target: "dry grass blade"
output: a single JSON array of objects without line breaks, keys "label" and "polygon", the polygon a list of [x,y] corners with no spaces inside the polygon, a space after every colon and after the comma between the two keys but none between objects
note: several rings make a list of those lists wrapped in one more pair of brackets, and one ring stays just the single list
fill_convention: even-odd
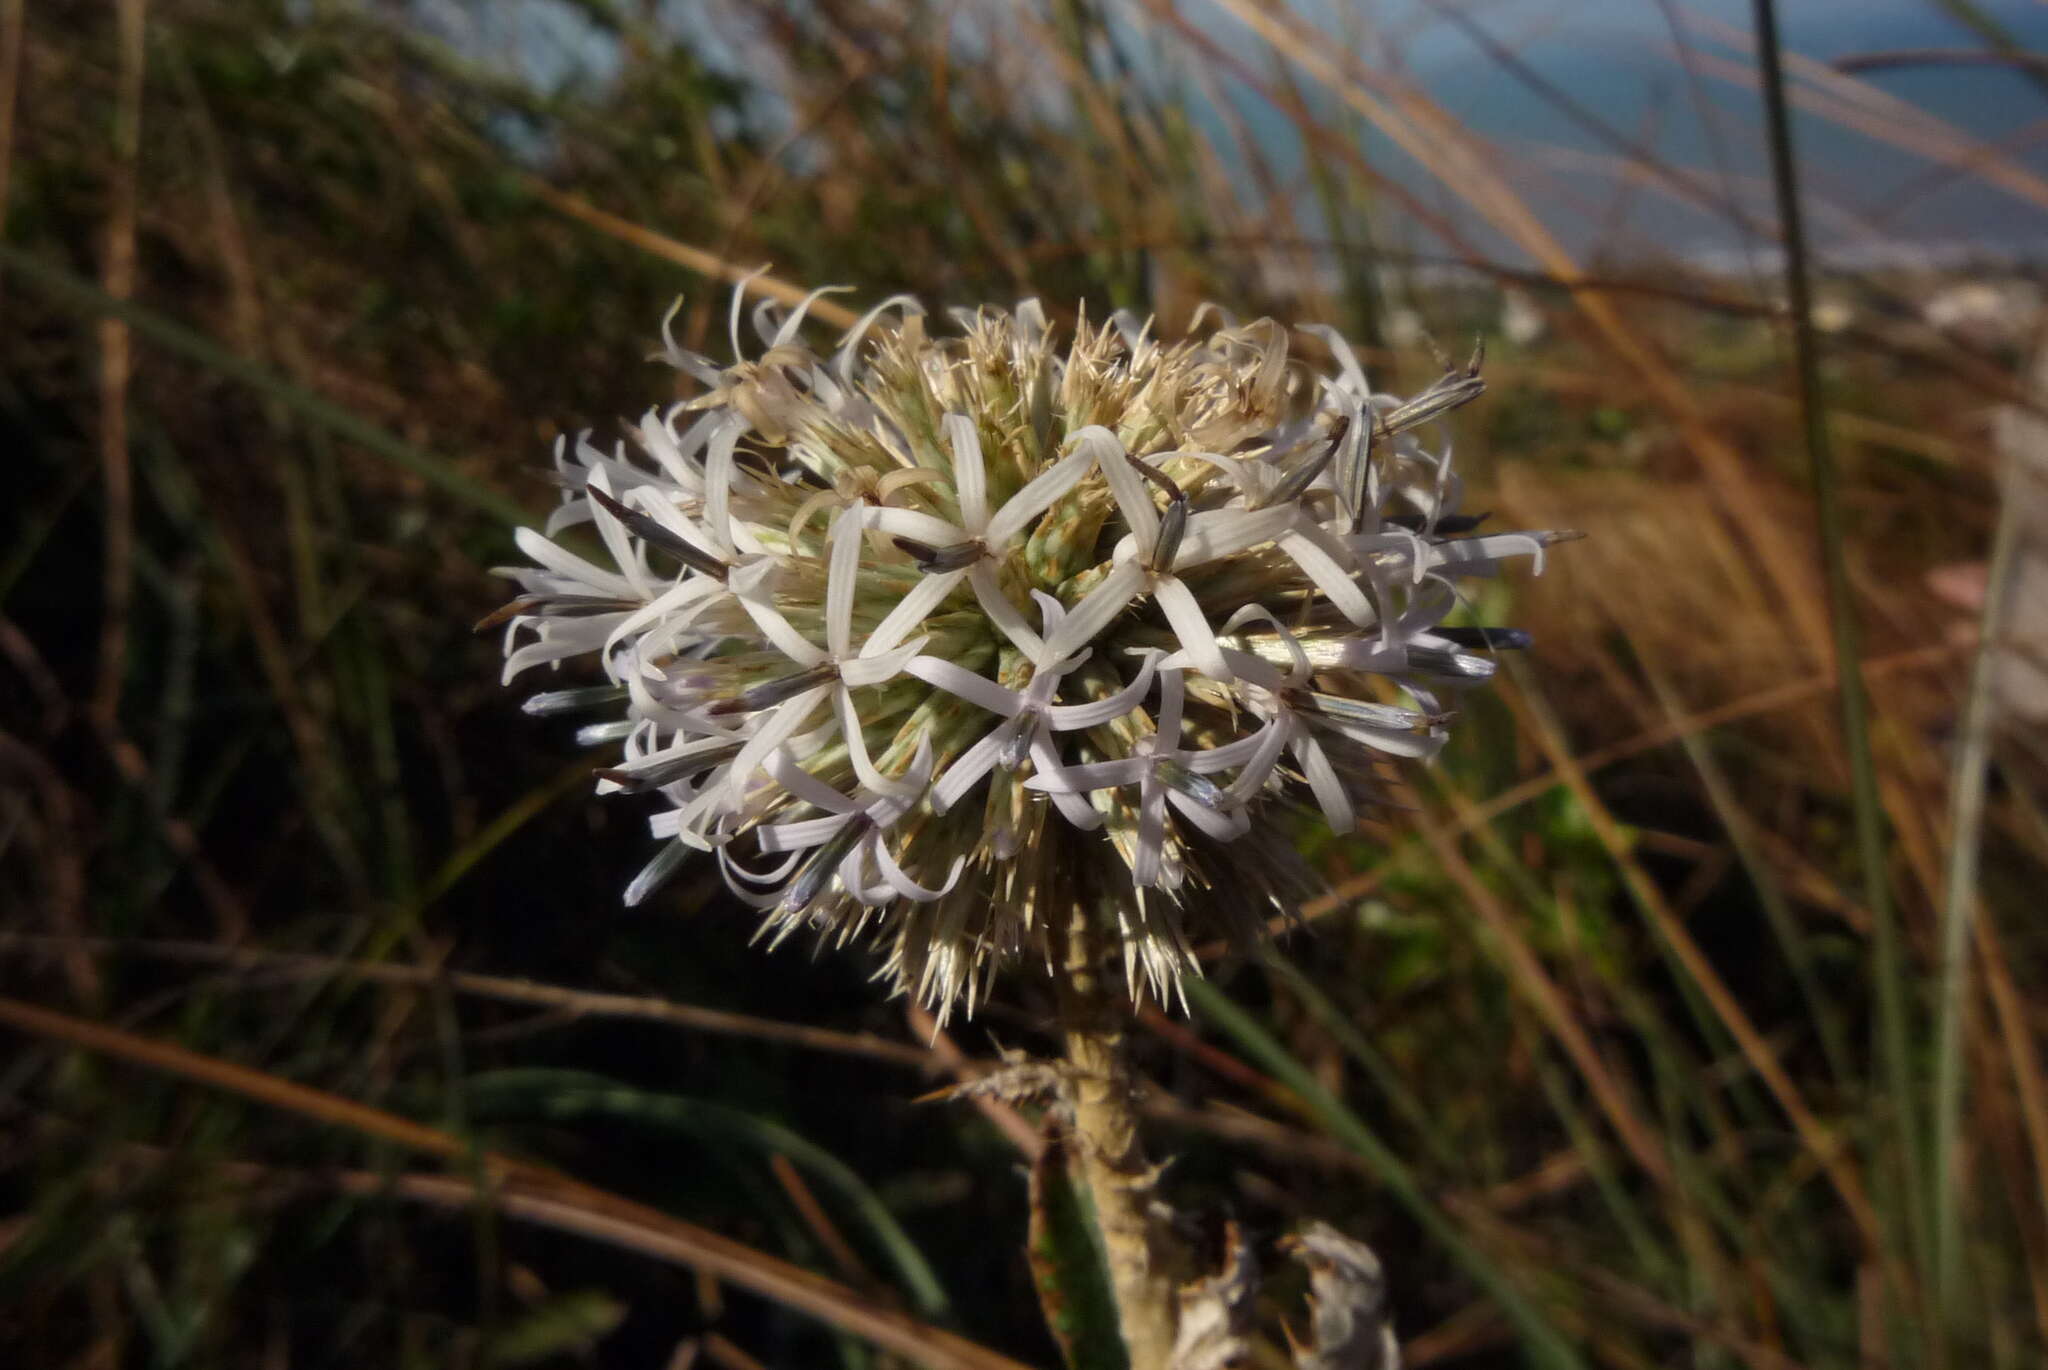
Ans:
[{"label": "dry grass blade", "polygon": [[[658,257],[668,260],[720,281],[744,285],[748,292],[794,306],[809,294],[805,288],[737,264],[704,249],[693,247],[589,203],[579,196],[558,189],[530,175],[521,182],[531,194],[561,214]],[[822,297],[810,304],[809,315],[831,325],[846,328],[857,322],[860,313]]]},{"label": "dry grass blade", "polygon": [[1551,272],[1556,281],[1573,290],[1573,300],[1621,366],[1634,375],[1671,418],[1728,509],[1750,539],[1799,636],[1802,651],[1817,662],[1829,627],[1810,562],[1763,501],[1743,456],[1713,431],[1696,398],[1649,342],[1631,327],[1610,297],[1590,287],[1578,263],[1507,184],[1493,164],[1449,114],[1420,92],[1386,80],[1377,92],[1367,86],[1375,79],[1356,61],[1341,63],[1290,9],[1270,10],[1243,0],[1218,0],[1219,7],[1331,90]]},{"label": "dry grass blade", "polygon": [[[1002,1099],[982,1094],[971,1094],[970,1101],[1027,1161],[1036,1161],[1045,1148],[1044,1136],[1014,1106]],[[932,1043],[931,1054],[964,1083],[980,1077],[972,1061],[943,1029],[932,1014],[914,999],[906,998],[904,1006],[905,1017],[913,1032]]]},{"label": "dry grass blade", "polygon": [[[104,492],[103,604],[98,675],[91,704],[93,715],[109,726],[118,714],[124,677],[129,606],[133,585],[134,520],[128,389],[133,366],[128,326],[118,315],[108,314],[99,320],[100,380],[100,454]],[[137,182],[145,60],[146,0],[121,0],[116,12],[119,58],[119,90],[113,133],[112,175],[101,276],[103,288],[111,299],[127,302],[136,289]]]},{"label": "dry grass blade", "polygon": [[648,997],[579,989],[509,977],[199,942],[59,937],[0,930],[0,946],[59,952],[75,949],[101,955],[143,956],[175,962],[298,977],[341,977],[372,983],[412,987],[444,985],[458,993],[557,1011],[568,1018],[611,1018],[664,1024],[686,1030],[752,1038],[813,1050],[860,1057],[934,1073],[947,1068],[936,1048],[928,1050],[863,1033],[848,1033]]},{"label": "dry grass blade", "polygon": [[[1973,920],[1974,940],[1998,1027],[1998,1038],[2008,1056],[2027,1148],[2034,1171],[2036,1208],[2030,1218],[2037,1226],[2048,1221],[2048,1070],[2044,1068],[2025,1002],[2011,973],[2012,963],[1991,918]],[[2048,1302],[2037,1302],[2036,1316],[2043,1337],[2048,1340]]]},{"label": "dry grass blade", "polygon": [[[240,1095],[266,1105],[452,1161],[475,1165],[490,1183],[490,1198],[503,1211],[685,1264],[830,1323],[934,1370],[1026,1370],[1022,1363],[882,1306],[863,1294],[710,1231],[541,1166],[497,1152],[478,1152],[462,1138],[380,1109],[178,1046],[7,998],[0,998],[0,1022],[26,1033],[68,1043]],[[461,1180],[417,1176],[417,1193],[445,1195],[451,1204],[475,1198],[476,1186]]]},{"label": "dry grass blade", "polygon": [[316,425],[336,433],[498,521],[516,526],[529,520],[529,511],[520,503],[476,481],[438,457],[396,437],[349,410],[223,348],[213,340],[153,311],[114,297],[34,255],[0,241],[0,263],[71,310],[84,315],[113,317],[158,345],[275,400]]},{"label": "dry grass blade", "polygon": [[770,1156],[769,1165],[775,1179],[798,1212],[802,1220],[844,1278],[864,1287],[875,1288],[876,1281],[863,1265],[859,1257],[786,1155],[777,1153]]},{"label": "dry grass blade", "polygon": [[1518,927],[1516,919],[1466,860],[1448,826],[1423,813],[1416,820],[1431,850],[1497,944],[1513,981],[1557,1040],[1586,1083],[1614,1131],[1639,1167],[1662,1186],[1672,1189],[1675,1179],[1654,1127],[1641,1115],[1627,1090],[1572,1011],[1568,1001]]},{"label": "dry grass blade", "polygon": [[[1931,1175],[1935,1191],[1935,1307],[1953,1319],[1959,1311],[1965,1178],[1960,1169],[1966,1068],[1963,1060],[1966,1023],[1971,1011],[1970,978],[1972,926],[1979,918],[1982,845],[1995,730],[1998,726],[1999,676],[2010,650],[2007,641],[2009,615],[2023,576],[2018,554],[2023,544],[2033,557],[2042,553],[2022,531],[2048,500],[2048,423],[2018,412],[2007,414],[2000,436],[2007,466],[2004,501],[1988,563],[1977,656],[1965,701],[1952,768],[1946,866],[1940,917],[1940,986],[1937,1006]],[[2048,394],[2048,350],[2035,359],[2031,377],[2036,390]]]},{"label": "dry grass blade", "polygon": [[[1574,756],[1577,771],[1588,776],[1624,760],[1718,726],[1792,707],[1835,689],[1836,676],[1831,670],[1710,708],[1671,718],[1630,738]],[[1546,770],[1460,810],[1447,829],[1451,836],[1459,836],[1539,798],[1565,782],[1556,770]],[[1349,907],[1384,884],[1394,871],[1391,859],[1376,868],[1339,881],[1324,894],[1302,905],[1295,915],[1272,919],[1268,929],[1276,936],[1288,931],[1297,921],[1313,920]],[[1950,663],[1967,649],[1955,644],[1937,644],[1866,659],[1863,670],[1870,678]],[[1204,960],[1224,954],[1221,945],[1199,949]],[[1421,840],[1410,837],[1403,845]]]},{"label": "dry grass blade", "polygon": [[1843,1138],[1819,1120],[1768,1044],[1634,855],[1618,822],[1586,780],[1549,710],[1529,694],[1518,688],[1503,691],[1580,805],[1630,890],[1660,936],[1668,944],[1741,1049],[1745,1060],[1766,1084],[1818,1164],[1834,1185],[1872,1258],[1889,1264],[1898,1288],[1908,1291],[1913,1288],[1904,1270],[1896,1267],[1865,1185]]},{"label": "dry grass blade", "polygon": [[[1860,611],[1850,583],[1840,481],[1827,424],[1792,131],[1788,114],[1775,0],[1753,0],[1775,194],[1785,242],[1785,271],[1796,373],[1813,484],[1837,669],[1842,738],[1850,772],[1855,834],[1865,900],[1871,912],[1879,1065],[1892,1098],[1906,1229],[1923,1257],[1929,1246],[1927,1195],[1921,1150],[1920,1099],[1916,1096],[1911,1023],[1902,930],[1894,910],[1888,870],[1884,810],[1870,732],[1868,695],[1859,668],[1862,657]],[[1844,1196],[1894,1291],[1913,1303],[1919,1290],[1877,1228],[1875,1212],[1845,1184],[1844,1158],[1816,1147],[1817,1155]],[[1722,1005],[1726,988],[1701,982],[1740,1041],[1811,1147],[1811,1122],[1789,1094],[1789,1083],[1767,1053],[1753,1054],[1748,1038],[1755,1035],[1746,1018],[1733,1019]],[[1545,717],[1547,745],[1561,748],[1552,719]],[[1664,935],[1683,936],[1683,929],[1674,924]]]},{"label": "dry grass blade", "polygon": [[25,30],[25,0],[0,0],[0,216],[4,214],[10,203],[15,146],[15,127],[20,89]]},{"label": "dry grass blade", "polygon": [[[2028,203],[2048,207],[2048,182],[1993,146],[1983,144],[1959,128],[1844,71],[1795,52],[1782,53],[1785,70],[1802,82],[1787,87],[1788,98],[1803,108],[1871,138],[1948,166],[1962,169]],[[1747,55],[1754,55],[1758,47],[1751,35],[1704,14],[1691,13],[1687,22]],[[1759,89],[1762,81],[1755,67],[1702,54],[1699,59],[1703,70],[1737,84]]]},{"label": "dry grass blade", "polygon": [[[1801,86],[1788,91],[1791,100],[1805,110],[1872,139],[1886,143],[1946,167],[1966,169],[2025,203],[2048,207],[2048,182],[2029,172],[1996,149],[1975,143],[1946,126],[1925,124],[1922,120],[1905,121],[1825,90]],[[1704,72],[1736,85],[1754,89],[1760,86],[1754,69],[1745,63],[1704,55],[1699,59]]]}]

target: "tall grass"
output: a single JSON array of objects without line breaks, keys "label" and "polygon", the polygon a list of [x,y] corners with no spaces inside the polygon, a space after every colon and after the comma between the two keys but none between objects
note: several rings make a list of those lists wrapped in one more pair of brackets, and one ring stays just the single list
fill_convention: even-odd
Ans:
[{"label": "tall grass", "polygon": [[[638,413],[667,373],[635,364],[672,298],[688,345],[718,337],[725,285],[769,261],[764,292],[838,281],[945,305],[1039,295],[1054,315],[1152,309],[1170,334],[1206,299],[1371,338],[1375,381],[1408,390],[1434,367],[1401,310],[1450,343],[1491,334],[1490,394],[1459,417],[1461,450],[1502,523],[1586,528],[1539,582],[1483,596],[1474,621],[1528,623],[1538,644],[1500,696],[1470,699],[1458,749],[1352,839],[1301,826],[1330,880],[1270,965],[1215,961],[1190,1022],[1158,1017],[1145,1044],[1176,1202],[1269,1233],[1314,1215],[1370,1240],[1388,1265],[1410,1365],[2030,1366],[2048,1351],[2048,1090],[2040,1064],[2038,892],[2048,845],[2038,741],[2000,714],[2001,636],[1985,644],[1928,573],[1985,559],[2000,507],[1985,414],[2042,411],[2027,331],[1986,341],[1926,326],[1912,272],[1778,281],[1707,276],[1647,248],[1591,258],[1525,174],[1544,150],[1495,146],[1385,54],[1383,33],[1309,5],[712,3],[662,27],[648,5],[550,0],[522,46],[450,40],[504,31],[506,8],[130,0],[117,6],[0,7],[0,416],[10,476],[0,582],[0,1091],[0,1343],[21,1365],[423,1363],[1052,1364],[1021,1244],[1040,1120],[999,1101],[912,1101],[1044,1034],[1048,995],[1026,975],[950,1039],[877,1000],[860,959],[768,955],[702,872],[661,909],[617,909],[637,823],[573,795],[586,761],[507,703],[480,616],[551,434]],[[2039,173],[1874,84],[1672,7],[1672,76],[1723,165],[1667,165],[1631,130],[1600,134],[1623,225],[1632,184],[1680,199],[1803,262],[1793,209],[1866,219],[1810,155],[1760,194],[1767,107],[1864,130],[1945,180],[2048,203]],[[1567,105],[1503,26],[1472,12],[1501,78]],[[1505,286],[1542,312],[1540,341],[1497,335]],[[1982,614],[2022,624],[1999,579],[2032,545],[2010,534]],[[1853,302],[1849,326],[1816,340],[1804,294]],[[1861,669],[1868,728],[1839,725]]]}]

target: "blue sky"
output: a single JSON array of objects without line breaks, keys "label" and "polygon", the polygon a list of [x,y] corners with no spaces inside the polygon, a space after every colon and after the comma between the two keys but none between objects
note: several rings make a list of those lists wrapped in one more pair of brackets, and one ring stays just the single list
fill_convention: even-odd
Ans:
[{"label": "blue sky", "polygon": [[[1401,66],[1434,98],[1502,147],[1525,172],[1524,190],[1573,245],[1588,251],[1623,241],[1684,253],[1716,249],[1734,241],[1724,227],[1652,195],[1630,194],[1619,235],[1610,212],[1618,200],[1613,178],[1582,164],[1609,151],[1475,46],[1441,11],[1454,6],[1604,121],[1650,144],[1659,158],[1703,176],[1759,176],[1763,166],[1756,96],[1741,84],[1710,76],[1701,81],[1706,106],[1673,55],[1665,5],[1658,0],[1294,0],[1332,35],[1356,36],[1371,64]],[[1909,238],[2048,243],[2048,213],[1966,179],[1928,190],[1928,164],[1885,144],[1804,114],[1798,122],[1801,151],[1819,207],[1814,223],[1824,242],[1882,235]],[[614,55],[558,0],[518,0],[481,6],[459,0],[416,0],[417,13],[441,16],[440,31],[467,47],[515,63],[544,83],[570,75],[603,80]],[[1821,59],[1881,49],[1981,47],[1983,41],[1932,0],[1782,0],[1780,11],[1790,49]],[[1980,137],[1996,139],[2048,118],[2048,97],[2016,72],[1978,67],[1880,72],[1867,78],[1884,89]],[[2036,0],[1975,0],[2028,46],[2048,50],[2048,5]],[[724,24],[706,24],[704,0],[671,0],[664,13],[717,63]],[[1282,166],[1300,163],[1287,120],[1247,99],[1243,109]],[[1669,10],[1708,17],[1747,32],[1751,0],[1670,0]],[[1243,27],[1201,0],[1182,0],[1182,12],[1234,47],[1246,41]],[[2048,177],[2048,137],[2015,155]],[[1368,138],[1369,154],[1398,169],[1401,159]],[[964,0],[963,10],[985,14],[994,0]],[[1396,172],[1415,184],[1427,178],[1410,166]],[[1707,43],[1703,50],[1740,58],[1739,51]]]}]

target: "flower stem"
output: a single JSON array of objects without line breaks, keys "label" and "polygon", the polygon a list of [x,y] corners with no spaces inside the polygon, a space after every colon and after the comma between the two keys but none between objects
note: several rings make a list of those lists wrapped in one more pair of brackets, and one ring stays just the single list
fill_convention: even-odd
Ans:
[{"label": "flower stem", "polygon": [[1061,1025],[1071,1076],[1075,1148],[1082,1178],[1092,1199],[1131,1370],[1166,1370],[1174,1344],[1176,1317],[1175,1285],[1168,1234],[1154,1210],[1155,1171],[1146,1163],[1139,1128],[1136,1079],[1131,1067],[1126,1039],[1127,1007],[1102,980],[1103,938],[1085,909],[1076,909],[1069,934],[1060,986]]}]

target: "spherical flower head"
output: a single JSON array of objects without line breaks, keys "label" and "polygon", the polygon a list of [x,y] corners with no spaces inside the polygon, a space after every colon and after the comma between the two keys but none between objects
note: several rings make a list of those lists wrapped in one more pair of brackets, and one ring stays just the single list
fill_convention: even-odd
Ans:
[{"label": "spherical flower head", "polygon": [[[1542,551],[1552,534],[1473,532],[1445,446],[1424,445],[1438,417],[1481,390],[1475,364],[1407,400],[1373,392],[1344,339],[1314,328],[1334,363],[1319,369],[1292,354],[1286,329],[1206,311],[1194,337],[1168,345],[1125,313],[1057,338],[1037,305],[955,312],[946,337],[905,297],[877,306],[821,357],[800,336],[807,308],[755,307],[760,356],[743,357],[736,294],[728,366],[668,344],[661,355],[702,387],[698,397],[647,414],[609,455],[582,438],[555,451],[564,497],[542,533],[517,532],[535,566],[507,571],[524,592],[490,621],[507,623],[505,675],[593,655],[610,683],[536,695],[532,713],[600,706],[620,711],[582,737],[621,750],[597,788],[658,795],[657,854],[625,891],[629,904],[645,899],[694,852],[714,862],[773,942],[805,927],[834,943],[877,938],[893,982],[944,1012],[974,1006],[997,967],[1026,957],[1049,963],[1075,908],[1118,930],[1129,991],[1174,996],[1197,937],[1251,938],[1315,887],[1281,811],[1310,804],[1342,835],[1379,789],[1386,758],[1428,758],[1446,739],[1447,692],[1488,679],[1493,648],[1522,645],[1511,630],[1444,627],[1461,600],[1457,582]],[[551,540],[579,524],[606,555],[601,566]]]}]

